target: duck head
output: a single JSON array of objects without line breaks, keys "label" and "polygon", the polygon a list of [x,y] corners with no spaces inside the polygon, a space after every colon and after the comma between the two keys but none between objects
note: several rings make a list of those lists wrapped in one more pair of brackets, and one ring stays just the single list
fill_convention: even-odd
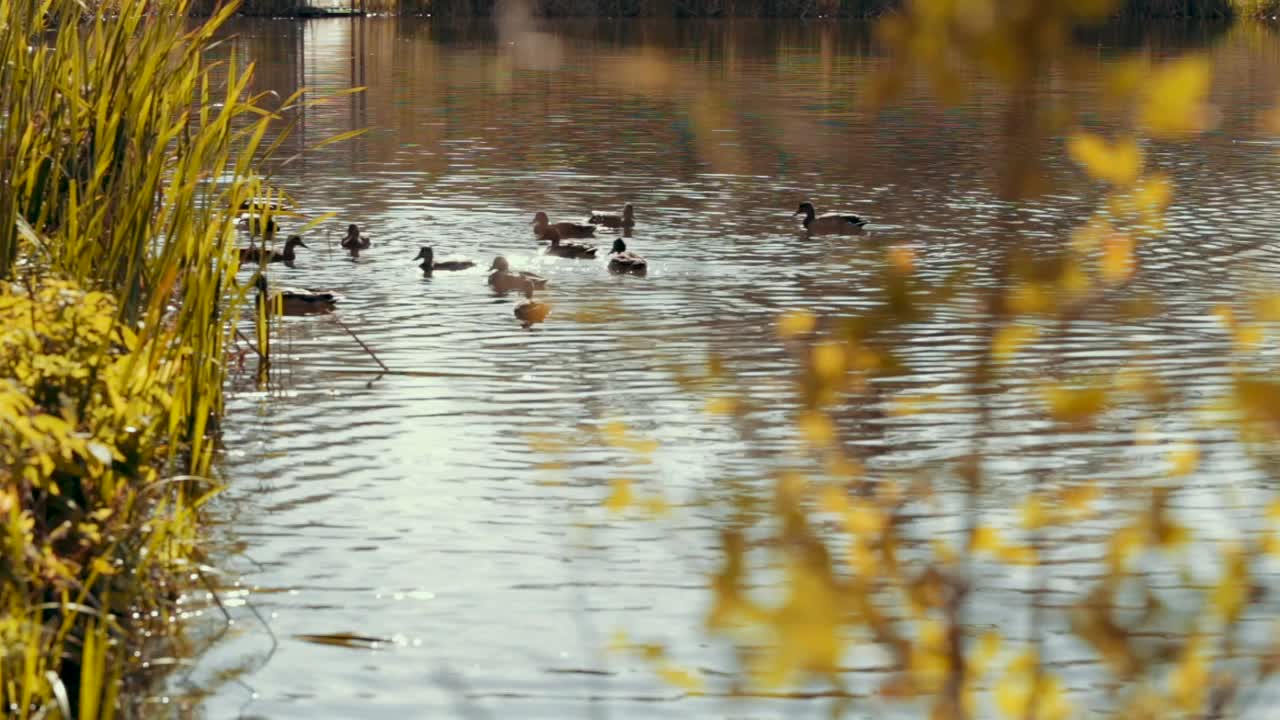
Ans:
[{"label": "duck head", "polygon": [[535,217],[532,223],[536,229],[540,229],[549,225],[549,218],[545,212],[540,211],[535,214]]},{"label": "duck head", "polygon": [[296,247],[301,247],[306,248],[308,247],[303,241],[301,237],[297,235],[292,235],[287,238],[285,247],[286,251],[290,250]]},{"label": "duck head", "polygon": [[806,201],[799,204],[797,211],[792,215],[805,215],[807,219],[813,219],[816,215],[816,210],[814,206],[811,202]]},{"label": "duck head", "polygon": [[260,272],[259,272],[256,277],[253,284],[260,294],[265,295],[268,289],[266,275]]},{"label": "duck head", "polygon": [[631,203],[625,203],[623,210],[623,220],[634,220],[634,209]]},{"label": "duck head", "polygon": [[424,264],[431,264],[433,261],[433,248],[429,246],[422,246],[418,254],[414,259],[419,260],[420,259],[424,261]]},{"label": "duck head", "polygon": [[626,251],[626,245],[624,241],[620,238],[615,239],[612,245],[611,253],[620,253]]},{"label": "duck head", "polygon": [[496,256],[489,269],[501,272],[509,272],[509,264],[505,257],[501,256]]}]

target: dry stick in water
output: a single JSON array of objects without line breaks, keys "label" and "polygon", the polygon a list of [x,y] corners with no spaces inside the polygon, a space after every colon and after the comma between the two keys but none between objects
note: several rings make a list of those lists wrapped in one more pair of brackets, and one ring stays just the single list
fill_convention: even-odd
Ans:
[{"label": "dry stick in water", "polygon": [[385,372],[391,372],[390,368],[385,365],[371,348],[364,343],[349,327],[335,316],[331,314],[329,317],[349,334],[374,360],[382,369]]}]

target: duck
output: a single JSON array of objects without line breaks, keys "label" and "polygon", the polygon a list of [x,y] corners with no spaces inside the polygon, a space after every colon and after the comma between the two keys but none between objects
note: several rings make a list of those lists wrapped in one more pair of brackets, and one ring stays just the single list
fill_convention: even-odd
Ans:
[{"label": "duck", "polygon": [[463,259],[448,260],[440,262],[434,262],[433,248],[429,246],[423,246],[415,259],[419,259],[423,261],[420,266],[424,275],[428,277],[432,275],[433,271],[458,271],[468,269],[475,266],[474,261]]},{"label": "duck", "polygon": [[242,212],[256,212],[260,213],[266,211],[276,213],[289,210],[290,208],[286,202],[281,198],[256,198],[243,200],[238,209]]},{"label": "duck", "polygon": [[866,220],[856,214],[836,213],[828,213],[818,216],[815,206],[810,202],[806,201],[799,204],[797,211],[792,215],[804,215],[803,225],[809,233],[824,233],[857,232],[866,224]]},{"label": "duck", "polygon": [[626,203],[621,214],[604,211],[592,210],[587,222],[593,225],[598,225],[610,228],[629,228],[635,226],[634,215],[634,209],[631,203]]},{"label": "duck", "polygon": [[527,285],[523,291],[526,298],[515,305],[513,313],[521,323],[523,328],[529,329],[533,324],[543,322],[551,310],[550,304],[537,301],[533,299],[533,287]]},{"label": "duck", "polygon": [[520,291],[545,288],[547,284],[547,279],[532,273],[524,272],[514,273],[510,271],[509,264],[506,258],[502,256],[496,256],[490,267],[491,272],[486,282],[501,294],[512,290]]},{"label": "duck", "polygon": [[360,235],[358,226],[353,223],[349,225],[347,233],[340,243],[341,247],[349,251],[351,255],[352,259],[358,258],[360,251],[370,247],[371,243],[370,238]]},{"label": "duck", "polygon": [[533,223],[534,232],[540,239],[544,239],[544,230],[548,228],[554,229],[564,239],[581,238],[593,238],[596,229],[596,225],[565,222],[550,223],[548,216],[545,212],[540,211],[536,213]]},{"label": "duck", "polygon": [[631,274],[644,277],[647,273],[647,262],[645,258],[627,250],[626,243],[619,237],[613,243],[608,267],[610,272],[616,274]]},{"label": "duck", "polygon": [[325,314],[331,313],[341,298],[333,291],[292,288],[284,288],[269,292],[265,275],[259,274],[254,284],[259,291],[254,304],[260,305],[264,297],[268,297],[277,314],[291,316],[302,315]]},{"label": "duck", "polygon": [[590,259],[595,258],[597,251],[597,246],[574,242],[562,242],[559,233],[553,228],[549,226],[542,230],[541,239],[549,241],[550,245],[545,250],[546,254],[567,258],[583,258]]},{"label": "duck", "polygon": [[287,267],[293,268],[296,257],[296,247],[308,247],[299,235],[292,235],[287,238],[283,251],[274,251],[267,248],[261,248],[254,246],[239,249],[239,257],[241,265],[252,263],[261,263],[265,259],[269,263],[283,262]]},{"label": "duck", "polygon": [[271,237],[278,231],[279,227],[278,223],[271,217],[264,218],[262,215],[253,213],[242,213],[239,218],[239,224],[241,228],[247,230],[253,235],[263,235],[267,237]]}]

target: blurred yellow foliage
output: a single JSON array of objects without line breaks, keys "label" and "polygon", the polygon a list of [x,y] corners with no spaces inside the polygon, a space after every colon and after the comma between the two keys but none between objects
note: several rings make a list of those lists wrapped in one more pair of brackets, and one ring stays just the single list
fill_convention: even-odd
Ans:
[{"label": "blurred yellow foliage", "polygon": [[1143,93],[1138,118],[1146,131],[1154,137],[1165,139],[1181,139],[1208,129],[1210,118],[1209,108],[1206,103],[1211,77],[1211,67],[1208,58],[1198,55],[1188,55],[1162,64],[1152,71],[1143,86]]},{"label": "blurred yellow foliage", "polygon": [[1083,167],[1092,177],[1120,186],[1130,185],[1138,179],[1142,170],[1143,162],[1142,152],[1134,138],[1124,138],[1110,142],[1095,134],[1083,132],[1069,138],[1067,145],[1068,153],[1075,162]]}]

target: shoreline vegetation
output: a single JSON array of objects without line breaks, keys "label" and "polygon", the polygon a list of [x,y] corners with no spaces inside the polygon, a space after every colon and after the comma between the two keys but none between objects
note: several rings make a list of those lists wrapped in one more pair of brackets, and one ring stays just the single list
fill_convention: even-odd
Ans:
[{"label": "shoreline vegetation", "polygon": [[[505,5],[515,5],[538,17],[660,18],[812,18],[872,19],[897,11],[908,0],[526,0],[518,2],[507,0],[351,0],[349,6],[333,10],[314,9],[303,0],[245,0],[240,15],[305,17],[381,13],[451,17],[486,17],[498,14]],[[1280,0],[1124,0],[1111,16],[1116,20],[1162,19],[1224,19],[1240,17],[1273,18],[1280,13]],[[213,0],[199,0],[196,6],[199,14],[215,13],[222,3]]]},{"label": "shoreline vegetation", "polygon": [[263,141],[293,101],[248,92],[252,68],[210,59],[220,27],[239,7],[235,1],[191,27],[188,0],[85,6],[77,0],[0,0],[0,215],[0,438],[0,706],[7,718],[110,718],[142,715],[159,668],[179,666],[183,619],[204,609],[182,596],[195,585],[214,591],[200,548],[200,508],[219,488],[211,478],[230,332],[247,293],[235,286],[235,207],[266,192],[255,169],[275,148]]}]

